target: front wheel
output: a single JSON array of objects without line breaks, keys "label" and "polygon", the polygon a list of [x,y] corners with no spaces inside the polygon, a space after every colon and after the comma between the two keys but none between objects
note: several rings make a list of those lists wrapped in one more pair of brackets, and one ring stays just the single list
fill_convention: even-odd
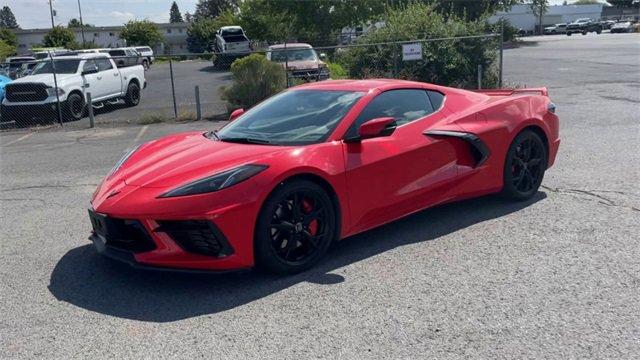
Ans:
[{"label": "front wheel", "polygon": [[573,34],[569,32],[566,33],[567,36],[571,36]]},{"label": "front wheel", "polygon": [[331,199],[324,189],[315,183],[308,181],[294,181],[280,186],[265,202],[258,217],[255,230],[255,252],[256,264],[268,271],[280,274],[291,274],[300,272],[309,268],[319,261],[326,252],[337,235],[337,228],[336,215]]},{"label": "front wheel", "polygon": [[128,85],[127,89],[127,93],[125,95],[124,100],[126,105],[129,106],[136,106],[139,104],[140,100],[140,88],[136,83],[132,82]]},{"label": "front wheel", "polygon": [[517,135],[508,149],[507,153],[504,168],[503,182],[504,181],[502,196],[514,200],[522,201],[531,198],[538,190],[541,184],[547,165],[547,152],[543,141],[538,134],[530,130],[526,130]]},{"label": "front wheel", "polygon": [[587,31],[583,31],[582,34],[583,35],[587,35]]},{"label": "front wheel", "polygon": [[86,105],[85,107],[85,102],[84,97],[77,93],[72,93],[67,97],[66,105],[65,118],[70,121],[74,121],[81,120],[84,116]]}]

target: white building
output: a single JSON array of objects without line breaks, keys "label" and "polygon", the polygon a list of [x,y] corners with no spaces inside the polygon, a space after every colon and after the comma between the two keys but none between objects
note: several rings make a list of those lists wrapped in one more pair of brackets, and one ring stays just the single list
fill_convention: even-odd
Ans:
[{"label": "white building", "polygon": [[[162,23],[157,25],[165,40],[154,47],[154,52],[158,54],[164,54],[170,52],[174,54],[188,53],[186,43],[187,29],[188,23]],[[98,47],[105,48],[114,48],[127,46],[126,41],[119,37],[124,26],[110,26],[106,27],[93,27],[84,29],[85,42],[94,42]],[[18,54],[23,54],[28,53],[33,47],[41,47],[45,36],[51,29],[16,29],[18,47],[17,50]],[[82,32],[80,28],[70,28],[75,34],[76,41],[82,44]]]},{"label": "white building", "polygon": [[[569,23],[580,18],[589,18],[593,20],[598,20],[601,18],[603,6],[601,3],[594,5],[561,5],[549,6],[547,12],[543,15],[542,20],[543,27],[546,26],[559,23]],[[497,22],[502,18],[507,19],[513,27],[526,31],[533,32],[540,21],[533,13],[529,5],[516,5],[506,12],[499,12],[488,20],[493,23]]]}]

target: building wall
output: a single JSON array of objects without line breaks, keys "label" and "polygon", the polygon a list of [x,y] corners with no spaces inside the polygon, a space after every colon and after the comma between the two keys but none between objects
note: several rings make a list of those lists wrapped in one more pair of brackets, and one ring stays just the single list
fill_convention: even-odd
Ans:
[{"label": "building wall", "polygon": [[[187,23],[176,23],[174,24],[157,24],[160,32],[164,39],[164,43],[154,46],[154,51],[158,54],[165,54],[170,50],[172,54],[188,53],[186,45],[186,35]],[[114,48],[127,46],[126,41],[118,37],[123,29],[122,25],[112,27],[102,27],[84,28],[85,41],[89,42],[93,41],[98,47],[105,48]],[[30,29],[16,31],[18,46],[17,50],[19,54],[23,54],[28,53],[33,47],[41,47],[45,36],[50,29]],[[78,27],[73,29],[77,43],[82,43],[82,31]]]},{"label": "building wall", "polygon": [[[557,23],[568,23],[581,18],[590,18],[594,20],[599,20],[602,15],[603,7],[602,3],[597,5],[563,5],[549,6],[547,12],[542,19],[543,26],[551,25]],[[538,20],[532,11],[529,5],[514,5],[509,12],[499,12],[488,20],[493,23],[497,22],[502,18],[507,19],[514,27],[528,31],[533,31],[538,23]]]}]

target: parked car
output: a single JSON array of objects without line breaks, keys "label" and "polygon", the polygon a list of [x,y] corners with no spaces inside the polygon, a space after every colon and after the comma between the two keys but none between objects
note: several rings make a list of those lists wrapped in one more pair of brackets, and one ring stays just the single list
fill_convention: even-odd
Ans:
[{"label": "parked car", "polygon": [[154,54],[153,50],[148,46],[142,46],[140,47],[135,47],[136,51],[141,54],[142,58],[142,63],[141,63],[145,69],[146,70],[148,70],[151,64],[155,61]]},{"label": "parked car", "polygon": [[600,21],[600,23],[602,26],[603,30],[607,30],[611,29],[611,27],[617,22],[613,20],[602,20],[604,21]]},{"label": "parked car", "polygon": [[566,33],[567,24],[565,23],[561,23],[548,27],[544,28],[544,33],[545,35],[564,34]]},{"label": "parked car", "polygon": [[215,68],[227,67],[237,58],[243,57],[249,54],[252,49],[251,43],[240,26],[223,26],[216,32],[213,50],[216,54],[213,59],[213,64]]},{"label": "parked car", "polygon": [[4,98],[5,90],[5,86],[13,81],[12,80],[6,73],[2,72],[0,72],[0,101]]},{"label": "parked car", "polygon": [[287,65],[286,69],[289,73],[290,78],[300,78],[306,81],[313,80],[326,80],[330,78],[330,74],[327,65],[323,60],[325,56],[324,54],[318,55],[311,45],[304,43],[292,43],[286,45],[286,52],[284,44],[274,45],[269,47],[265,57],[271,61],[281,63],[283,67]]},{"label": "parked car", "polygon": [[566,35],[570,36],[575,33],[581,33],[583,36],[590,32],[594,32],[598,34],[602,33],[602,24],[595,22],[588,18],[581,18],[567,25],[566,31]]},{"label": "parked car", "polygon": [[613,25],[610,30],[611,33],[629,33],[634,32],[636,31],[636,27],[633,23],[629,21],[624,21],[626,22],[619,22]]},{"label": "parked car", "polygon": [[22,65],[26,63],[35,63],[36,59],[32,56],[15,56],[13,57],[9,57],[6,59],[7,67],[7,73],[11,79],[16,79],[22,76],[22,72],[23,68]]},{"label": "parked car", "polygon": [[[309,83],[283,91],[245,112],[240,108],[233,112],[227,125],[216,131],[195,131],[171,135],[140,145],[123,156],[93,194],[89,216],[93,231],[90,237],[98,253],[137,267],[221,271],[257,266],[273,272],[289,274],[303,271],[318,263],[332,244],[339,240],[433,206],[470,197],[498,193],[513,201],[529,200],[537,194],[545,173],[554,163],[559,147],[559,120],[546,88],[502,89],[475,92],[423,83],[388,79],[370,79]],[[494,120],[486,121],[485,113]]]},{"label": "parked car", "polygon": [[118,68],[132,66],[141,65],[142,61],[142,56],[134,48],[130,47],[125,48],[103,49],[99,51],[103,53],[108,53],[114,60]]},{"label": "parked car", "polygon": [[42,60],[47,58],[51,56],[63,56],[74,55],[78,52],[65,49],[59,48],[61,49],[55,48],[57,49],[53,49],[45,51],[38,51],[34,52],[32,56],[37,60]]},{"label": "parked car", "polygon": [[[51,120],[57,118],[57,102],[60,101],[60,109],[65,119],[70,120],[79,120],[84,116],[86,109],[86,93],[91,91],[93,107],[101,107],[105,102],[114,103],[121,99],[129,106],[135,106],[140,102],[141,91],[146,85],[143,67],[139,65],[119,69],[111,57],[104,54],[81,54],[73,56],[63,56],[39,62],[34,69],[31,75],[18,79],[5,86],[5,97],[1,105],[2,122],[15,121],[19,126],[23,122],[30,125],[33,120]],[[54,81],[53,70],[55,65],[56,77]],[[58,88],[54,87],[57,81]]]}]

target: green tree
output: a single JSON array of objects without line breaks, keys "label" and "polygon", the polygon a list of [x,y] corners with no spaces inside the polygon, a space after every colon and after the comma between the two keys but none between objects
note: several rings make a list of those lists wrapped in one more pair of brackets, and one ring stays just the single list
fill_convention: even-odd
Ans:
[{"label": "green tree", "polygon": [[613,6],[618,7],[625,8],[636,6],[640,6],[640,1],[636,0],[607,0],[607,2]]},{"label": "green tree", "polygon": [[89,28],[94,27],[94,25],[85,23],[81,24],[81,23],[78,19],[74,18],[73,18],[69,20],[67,27],[70,28],[82,28],[80,27]]},{"label": "green tree", "polygon": [[446,15],[449,14],[453,14],[460,18],[466,19],[471,21],[475,21],[492,15],[498,11],[507,11],[514,5],[522,3],[522,0],[435,0],[436,10]]},{"label": "green tree", "polygon": [[220,13],[228,9],[235,9],[237,6],[237,0],[199,0],[196,6],[196,10],[194,15],[196,19],[209,18],[215,18],[220,15]]},{"label": "green tree", "polygon": [[534,15],[538,20],[538,28],[540,36],[543,32],[542,23],[542,19],[544,15],[548,10],[548,0],[530,0],[529,5]]},{"label": "green tree", "polygon": [[5,28],[0,28],[0,40],[2,40],[7,44],[14,47],[17,47],[17,37],[13,30],[12,30]]},{"label": "green tree", "polygon": [[[351,47],[341,54],[336,54],[336,61],[345,67],[351,78],[391,77],[414,80],[459,87],[473,87],[476,83],[477,66],[481,65],[485,69],[492,69],[495,65],[498,45],[495,39],[480,38],[463,40],[448,40],[422,43],[423,60],[409,61],[402,61],[402,53],[400,44]],[[485,35],[486,25],[484,21],[469,22],[454,16],[445,16],[435,10],[436,4],[410,3],[411,4],[390,9],[382,16],[386,26],[370,32],[358,39],[359,44],[378,43],[468,35]],[[482,80],[487,88],[497,84],[496,72],[486,71]]]},{"label": "green tree", "polygon": [[120,38],[126,40],[128,46],[136,46],[140,45],[149,46],[153,46],[159,43],[163,40],[162,36],[157,26],[152,22],[148,20],[136,21],[138,20],[131,20],[126,23],[120,34]]},{"label": "green tree", "polygon": [[186,12],[184,16],[184,21],[188,23],[192,22],[193,20],[193,15],[188,12]]},{"label": "green tree", "polygon": [[263,55],[257,54],[251,54],[249,56],[235,60],[232,64],[230,69],[233,80],[231,86],[221,88],[222,99],[228,101],[228,108],[232,109],[237,108],[243,108],[248,109],[263,100],[283,90],[286,84],[286,77],[284,68],[279,64],[267,60]]},{"label": "green tree", "polygon": [[221,25],[213,18],[201,18],[189,23],[187,30],[187,37],[186,41],[188,50],[193,53],[201,53],[211,51],[211,46],[215,37],[215,33]]},{"label": "green tree", "polygon": [[3,39],[0,39],[0,62],[4,62],[7,56],[8,57],[14,55],[16,52],[16,48],[15,46],[8,43]]},{"label": "green tree", "polygon": [[176,2],[174,1],[171,6],[170,11],[170,23],[179,23],[183,22],[183,19],[180,11]]},{"label": "green tree", "polygon": [[74,32],[67,28],[60,26],[56,26],[48,32],[44,37],[43,42],[43,47],[62,47],[70,49],[74,49],[78,47],[78,45],[76,41]]},{"label": "green tree", "polygon": [[19,26],[12,11],[9,6],[4,6],[0,11],[0,28],[18,29],[20,27]]}]

